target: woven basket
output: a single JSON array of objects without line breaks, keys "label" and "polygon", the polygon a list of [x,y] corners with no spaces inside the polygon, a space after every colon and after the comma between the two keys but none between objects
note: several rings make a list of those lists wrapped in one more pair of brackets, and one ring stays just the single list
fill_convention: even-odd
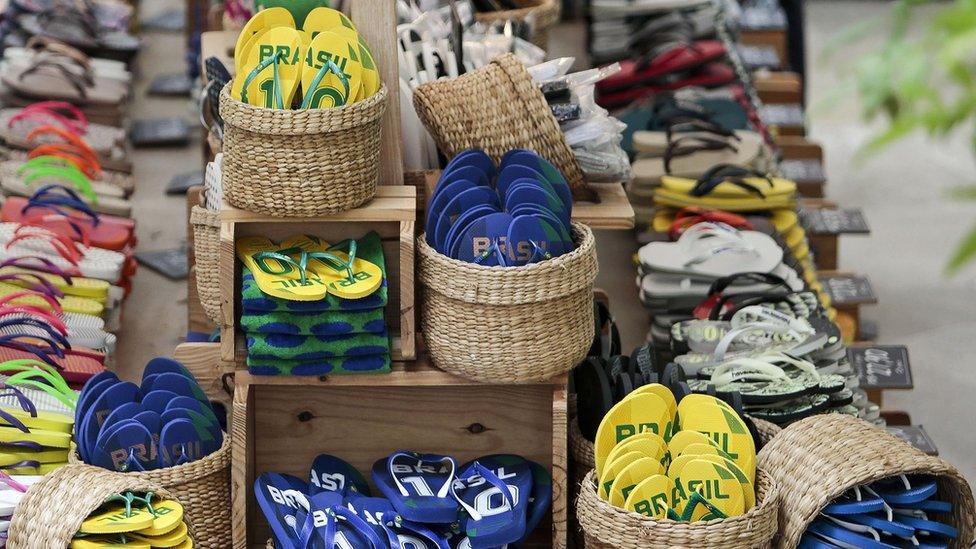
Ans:
[{"label": "woven basket", "polygon": [[[570,529],[576,541],[576,547],[580,549],[586,546],[582,533],[576,518],[576,502],[580,492],[580,488],[588,472],[595,468],[593,443],[586,439],[579,428],[578,422],[575,418],[570,420],[568,438],[570,453],[570,469],[573,473],[570,489]],[[752,418],[764,445],[782,430],[773,423],[758,419]]]},{"label": "woven basket", "polygon": [[312,217],[341,212],[360,206],[374,197],[378,180],[381,118],[386,108],[388,93],[385,86],[369,98],[347,106],[324,109],[271,109],[252,106],[230,97],[230,82],[220,93],[220,113],[225,122],[222,172],[224,197],[234,206],[251,211],[281,217]]},{"label": "woven basket", "polygon": [[940,493],[938,499],[951,502],[955,508],[952,517],[941,517],[959,530],[959,537],[948,547],[961,549],[970,547],[976,526],[976,508],[970,486],[955,468],[940,458],[927,455],[880,428],[859,419],[839,414],[812,416],[788,427],[760,452],[758,462],[777,482],[781,492],[781,509],[782,517],[777,548],[794,548],[810,523],[827,504],[851,488],[900,474],[925,474],[937,477]]},{"label": "woven basket", "polygon": [[530,40],[536,45],[548,51],[548,30],[560,21],[561,13],[561,2],[557,0],[521,0],[516,3],[522,7],[512,10],[475,13],[477,21],[490,24],[510,20],[515,20],[523,22],[531,18],[533,24],[532,33]]},{"label": "woven basket", "polygon": [[[112,472],[101,468],[81,464],[68,465],[48,474],[39,482],[32,486],[18,505],[9,525],[7,547],[11,549],[63,549],[69,545],[86,517],[105,502],[111,495],[127,491],[151,491],[164,497],[175,498],[185,506],[185,500],[146,478]],[[190,530],[190,536],[195,542],[199,539],[192,523],[196,516],[187,512],[184,519]]]},{"label": "woven basket", "polygon": [[[219,213],[205,208],[200,205],[195,205],[191,208],[190,221],[193,231],[197,289],[200,302],[208,318],[217,325],[221,324],[221,300],[219,284],[218,262],[220,222]],[[201,203],[204,196],[201,192]]]},{"label": "woven basket", "polygon": [[758,468],[756,480],[756,506],[742,516],[692,523],[687,523],[664,519],[653,519],[612,506],[598,497],[593,469],[587,474],[580,488],[580,493],[577,503],[577,515],[582,528],[587,549],[643,549],[655,547],[663,547],[741,549],[770,547],[777,530],[778,502],[779,496],[775,482],[769,474]]},{"label": "woven basket", "polygon": [[522,267],[487,267],[448,258],[431,249],[424,235],[417,239],[420,252],[419,279],[424,288],[421,315],[427,347],[436,367],[478,382],[514,383],[544,380],[568,371],[584,358],[592,342],[593,320],[592,291],[598,269],[594,235],[587,226],[573,222],[572,233],[577,249],[565,255]]},{"label": "woven basket", "polygon": [[[195,528],[195,547],[210,549],[225,549],[231,546],[231,489],[230,484],[231,438],[225,433],[221,448],[216,452],[196,461],[173,467],[144,472],[118,473],[119,475],[162,487],[178,498],[193,521]],[[82,464],[76,453],[72,451],[69,455],[69,464]]]},{"label": "woven basket", "polygon": [[495,59],[485,67],[453,79],[443,79],[422,85],[414,93],[414,106],[418,115],[442,152],[449,158],[467,149],[481,148],[497,162],[509,150],[518,148],[532,150],[546,158],[563,173],[572,190],[574,199],[596,201],[596,195],[585,183],[583,173],[550,110],[544,96],[520,61],[513,54],[506,54]]}]

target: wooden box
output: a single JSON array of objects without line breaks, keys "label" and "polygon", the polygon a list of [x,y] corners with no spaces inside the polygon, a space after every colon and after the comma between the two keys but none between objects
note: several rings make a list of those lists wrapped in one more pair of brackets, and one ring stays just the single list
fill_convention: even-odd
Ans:
[{"label": "wooden box", "polygon": [[233,458],[232,485],[234,549],[263,548],[271,532],[253,496],[253,480],[263,472],[280,472],[305,477],[314,458],[321,453],[333,454],[348,461],[368,477],[374,462],[398,450],[413,450],[454,456],[460,463],[494,453],[519,454],[550,469],[553,477],[553,501],[550,519],[539,525],[526,547],[563,549],[566,545],[567,478],[567,379],[565,375],[542,383],[519,385],[480,384],[434,369],[423,356],[417,362],[397,363],[389,375],[344,375],[297,377],[260,377],[237,371],[233,413]]},{"label": "wooden box", "polygon": [[221,221],[219,269],[222,306],[221,339],[221,361],[246,369],[242,363],[246,352],[242,333],[236,329],[239,314],[240,270],[235,251],[236,238],[248,236],[262,236],[278,242],[296,234],[311,234],[333,242],[349,238],[359,238],[371,231],[376,231],[382,239],[387,273],[389,300],[386,312],[386,322],[391,335],[391,357],[394,361],[415,358],[414,262],[416,199],[415,188],[403,185],[378,186],[376,198],[362,207],[326,217],[312,218],[278,218],[237,209],[225,203],[221,211]]}]

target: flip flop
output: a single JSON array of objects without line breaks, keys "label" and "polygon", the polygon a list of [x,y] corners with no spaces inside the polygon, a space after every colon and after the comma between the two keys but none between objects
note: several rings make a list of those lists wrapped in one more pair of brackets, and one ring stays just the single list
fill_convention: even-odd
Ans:
[{"label": "flip flop", "polygon": [[[702,459],[689,461],[676,475],[672,475],[670,469],[668,475],[675,483],[675,509],[682,513],[682,518],[691,522],[713,518],[724,518],[742,515],[745,511],[742,487],[734,475],[722,465]],[[695,492],[702,497],[701,503],[708,503],[711,505],[696,505],[696,498],[692,497]],[[715,509],[722,513],[716,517]]]},{"label": "flip flop", "polygon": [[182,522],[166,533],[154,535],[148,535],[141,531],[126,534],[126,538],[139,542],[147,543],[152,547],[157,547],[166,548],[177,547],[188,540],[188,527]]},{"label": "flip flop", "polygon": [[333,31],[324,31],[316,35],[308,45],[301,73],[301,80],[304,97],[300,108],[332,108],[354,103],[359,100],[362,89],[363,68],[360,60],[358,39],[352,39]]},{"label": "flip flop", "polygon": [[[571,191],[561,171],[554,166],[546,159],[534,152],[521,149],[512,149],[503,156],[500,165],[504,168],[510,165],[521,165],[532,169],[543,177],[555,191],[562,200],[567,209],[572,207],[572,198]],[[504,189],[499,186],[500,194],[505,195]]]},{"label": "flip flop", "polygon": [[[450,225],[449,229],[440,241],[444,255],[452,256],[460,254],[460,237],[469,226],[474,222],[489,215],[497,213],[501,213],[499,208],[487,205],[479,205],[471,208],[459,215]],[[440,231],[440,225],[438,225],[438,231]],[[441,237],[439,233],[436,237]]]},{"label": "flip flop", "polygon": [[474,549],[497,547],[520,540],[525,533],[525,514],[527,503],[527,497],[531,489],[531,471],[525,461],[508,464],[507,471],[511,476],[503,481],[490,469],[482,465],[476,460],[461,470],[451,488],[452,494],[464,511],[461,517],[461,527],[468,537]]},{"label": "flip flop", "polygon": [[256,478],[254,484],[254,494],[260,508],[268,522],[277,547],[300,547],[298,533],[295,528],[296,524],[295,514],[300,509],[306,509],[310,506],[306,495],[307,483],[297,477],[275,473],[263,473]]},{"label": "flip flop", "polygon": [[232,87],[232,95],[244,103],[266,108],[284,109],[290,106],[301,82],[302,62],[304,56],[303,39],[301,33],[293,28],[281,27],[267,28],[256,34],[240,66]]},{"label": "flip flop", "polygon": [[91,447],[89,464],[117,472],[145,471],[157,468],[151,459],[154,442],[152,434],[140,423],[134,420],[124,420],[100,435],[98,439]]},{"label": "flip flop", "polygon": [[608,492],[608,502],[616,507],[625,508],[625,503],[631,492],[639,483],[650,477],[664,474],[665,470],[659,460],[644,457],[632,461],[617,474]]},{"label": "flip flop", "polygon": [[325,282],[329,293],[341,299],[351,300],[360,299],[373,294],[382,285],[384,277],[383,270],[376,264],[357,256],[358,242],[352,238],[332,245],[314,236],[300,235],[284,241],[283,245],[300,248],[308,253],[309,268]]},{"label": "flip flop", "polygon": [[182,396],[172,391],[166,390],[150,390],[149,392],[145,392],[141,402],[144,409],[148,411],[154,411],[160,415],[165,411],[168,404],[171,400]]},{"label": "flip flop", "polygon": [[606,415],[601,422],[596,434],[594,445],[594,460],[598,475],[601,475],[606,458],[614,446],[629,437],[648,430],[657,434],[663,434],[670,419],[668,404],[655,394],[641,394],[625,400],[615,405]]},{"label": "flip flop", "polygon": [[671,495],[674,490],[674,482],[665,475],[653,475],[644,479],[631,489],[622,508],[652,518],[662,519],[668,517],[668,510],[672,509]]},{"label": "flip flop", "polygon": [[751,479],[755,479],[756,458],[755,442],[747,426],[733,409],[719,399],[704,395],[697,395],[696,399],[690,395],[680,400],[678,413],[681,429],[701,432],[717,443],[718,447],[728,454],[739,468]]},{"label": "flip flop", "polygon": [[428,231],[433,231],[435,243],[440,243],[440,249],[450,251],[450,236],[455,225],[460,225],[460,221],[464,214],[472,209],[481,207],[478,211],[487,207],[494,211],[501,211],[501,204],[495,191],[488,187],[476,185],[448,199],[444,207],[437,211],[432,212],[433,225],[428,226]]},{"label": "flip flop", "polygon": [[420,454],[401,451],[379,460],[373,465],[372,476],[374,482],[385,497],[389,498],[397,510],[405,519],[416,522],[441,524],[453,522],[457,518],[458,502],[449,495],[458,465],[452,457],[430,454]]},{"label": "flip flop", "polygon": [[[306,277],[305,263],[291,259],[293,250],[273,244],[269,239],[258,237],[239,238],[236,243],[237,256],[250,271],[262,292],[271,296],[291,301],[318,301],[324,299],[327,292],[326,285],[315,277]],[[307,258],[303,254],[302,258],[307,262]]]},{"label": "flip flop", "polygon": [[607,464],[612,463],[619,457],[628,453],[636,452],[645,457],[653,459],[661,463],[667,463],[667,456],[669,452],[669,445],[665,442],[663,438],[649,431],[646,431],[632,436],[617,444],[608,455],[605,461]]},{"label": "flip flop", "polygon": [[237,74],[244,74],[240,64],[247,59],[249,51],[244,47],[250,38],[264,30],[279,27],[289,27],[293,29],[297,28],[294,18],[288,10],[282,7],[271,7],[259,11],[249,19],[241,30],[236,43],[234,54],[234,58],[237,65]]},{"label": "flip flop", "polygon": [[89,450],[94,450],[102,423],[108,418],[112,411],[128,403],[137,402],[142,394],[137,386],[129,382],[121,382],[116,379],[108,385],[101,383],[94,386],[92,390],[97,395],[90,400],[85,396],[84,391],[81,397],[79,407],[80,418],[76,418],[76,423],[80,428],[75,435],[79,442],[79,449],[83,451],[82,457],[88,461],[91,457]]},{"label": "flip flop", "polygon": [[369,497],[371,493],[369,486],[364,476],[350,464],[340,458],[326,454],[321,454],[314,459],[310,471],[310,477],[309,490],[312,495],[321,491],[327,491],[338,492],[344,495],[353,492]]},{"label": "flip flop", "polygon": [[652,242],[642,247],[638,254],[641,264],[656,271],[708,278],[717,278],[743,272],[770,272],[782,262],[783,252],[773,239],[762,233],[751,231],[737,231],[721,224],[703,223],[691,227],[674,243]]},{"label": "flip flop", "polygon": [[445,167],[442,173],[442,178],[452,173],[456,168],[467,166],[473,166],[479,168],[486,176],[488,180],[493,180],[497,174],[497,169],[493,160],[481,149],[468,149],[455,155]]},{"label": "flip flop", "polygon": [[509,213],[492,213],[474,220],[459,234],[455,237],[455,241],[452,245],[452,251],[449,256],[466,262],[479,264],[485,266],[506,266],[513,265],[517,262],[508,237],[514,220]]},{"label": "flip flop", "polygon": [[220,445],[215,445],[212,440],[208,446],[201,439],[201,434],[192,421],[185,419],[174,419],[164,424],[159,439],[158,465],[161,469],[199,460],[215,450]]}]

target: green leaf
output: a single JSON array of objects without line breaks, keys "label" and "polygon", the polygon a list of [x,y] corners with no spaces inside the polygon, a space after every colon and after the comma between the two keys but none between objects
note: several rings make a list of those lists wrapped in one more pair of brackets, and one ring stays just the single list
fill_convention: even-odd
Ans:
[{"label": "green leaf", "polygon": [[976,227],[973,227],[968,234],[956,249],[952,257],[949,261],[946,268],[946,272],[951,275],[956,273],[961,268],[976,258]]},{"label": "green leaf", "polygon": [[959,200],[971,200],[976,201],[976,184],[971,184],[969,185],[961,185],[953,187],[947,192],[948,197]]}]

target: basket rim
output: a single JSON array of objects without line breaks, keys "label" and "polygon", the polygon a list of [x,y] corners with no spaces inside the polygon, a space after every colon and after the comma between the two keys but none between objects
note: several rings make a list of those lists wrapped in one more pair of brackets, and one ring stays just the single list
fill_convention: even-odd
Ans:
[{"label": "basket rim", "polygon": [[[582,499],[592,500],[601,512],[613,515],[618,518],[626,518],[630,520],[638,520],[646,528],[663,525],[674,531],[687,530],[703,530],[719,524],[727,524],[750,523],[758,519],[761,513],[774,512],[774,520],[778,514],[779,488],[775,478],[764,470],[757,468],[756,473],[757,482],[761,476],[769,484],[762,500],[757,502],[754,507],[742,515],[723,519],[716,519],[691,523],[671,520],[650,518],[640,514],[615,507],[596,496],[595,469],[590,469],[583,480],[578,497]],[[588,489],[592,486],[593,490]]]},{"label": "basket rim", "polygon": [[443,263],[455,268],[462,268],[480,274],[507,274],[527,276],[552,271],[563,270],[564,264],[572,262],[588,254],[595,246],[595,237],[592,231],[586,224],[572,220],[571,225],[575,232],[580,231],[579,245],[571,252],[548,260],[521,266],[486,266],[454,259],[447,256],[433,249],[426,241],[426,231],[417,237],[418,245],[421,250],[421,255],[427,259]]},{"label": "basket rim", "polygon": [[[277,119],[285,123],[301,118],[313,123],[326,120],[350,113],[369,112],[379,105],[385,105],[388,97],[389,91],[385,83],[381,83],[380,89],[368,98],[338,107],[310,109],[281,109],[261,107],[248,104],[238,100],[231,95],[230,91],[233,85],[233,78],[220,90],[220,99],[221,103],[227,102],[231,109],[222,109],[222,117],[229,125],[249,131],[254,131],[241,120],[234,120],[242,116],[254,117],[258,116],[268,119]],[[360,125],[380,119],[386,107],[377,110],[374,117],[369,117],[356,125]]]},{"label": "basket rim", "polygon": [[[231,438],[228,433],[224,432],[222,444],[218,450],[198,460],[171,467],[147,471],[113,472],[115,473],[162,484],[165,483],[159,479],[164,477],[175,476],[179,478],[180,485],[198,480],[215,473],[207,466],[213,463],[217,463],[217,468],[229,467],[231,463]],[[72,445],[72,450],[69,454],[69,465],[79,464],[94,467],[82,461],[77,451],[77,446]],[[170,488],[178,483],[166,482],[166,488]],[[72,457],[76,461],[71,461]]]}]

